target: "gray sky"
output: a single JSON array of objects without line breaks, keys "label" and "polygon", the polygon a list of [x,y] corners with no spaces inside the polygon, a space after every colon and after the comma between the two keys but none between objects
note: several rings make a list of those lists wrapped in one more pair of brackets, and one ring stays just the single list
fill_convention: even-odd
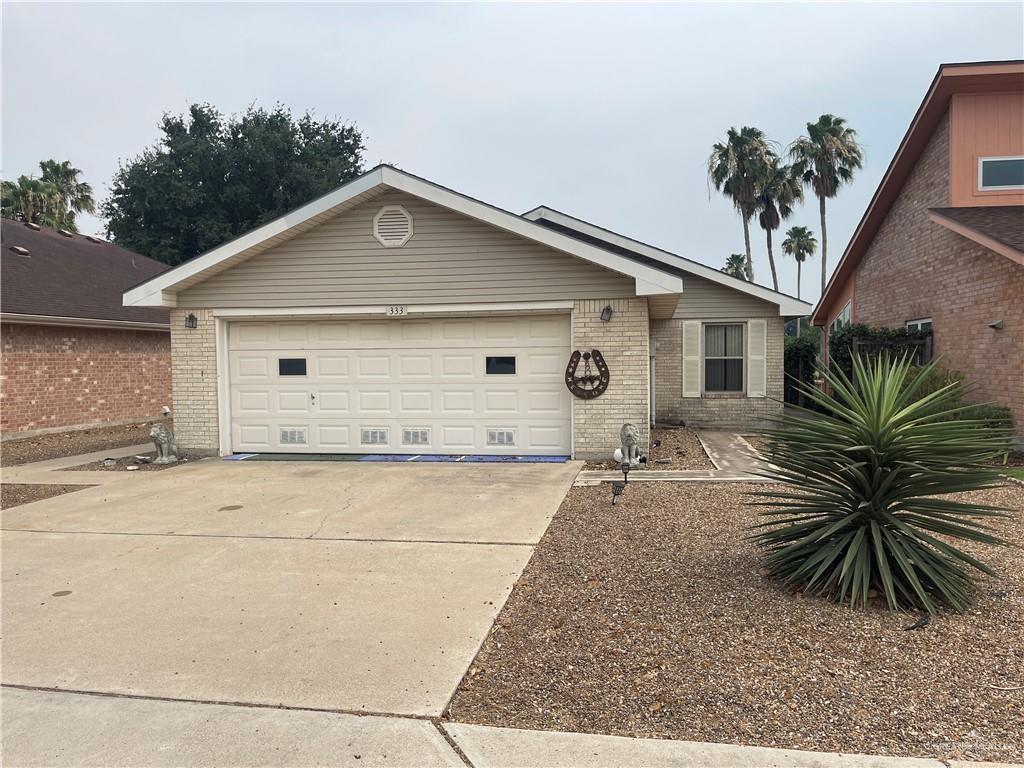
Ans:
[{"label": "gray sky", "polygon": [[[3,3],[3,178],[37,172],[41,158],[71,159],[103,199],[119,160],[130,158],[155,141],[162,112],[183,113],[190,102],[208,101],[227,113],[281,101],[297,114],[307,110],[357,122],[368,138],[367,166],[384,161],[518,213],[542,203],[716,267],[743,248],[741,224],[726,199],[708,193],[704,166],[711,146],[730,126],[755,125],[784,146],[824,111],[844,116],[858,131],[868,158],[857,180],[829,204],[830,267],[835,265],[940,62],[1024,58],[1024,4],[949,4],[567,5],[362,4],[257,5],[48,5]],[[752,230],[757,281],[770,285],[763,231]],[[804,299],[817,298],[820,266],[817,257],[803,268]],[[795,294],[795,267],[776,250],[782,290]],[[788,223],[819,229],[813,197]],[[88,217],[81,230],[99,232],[103,223]]]}]

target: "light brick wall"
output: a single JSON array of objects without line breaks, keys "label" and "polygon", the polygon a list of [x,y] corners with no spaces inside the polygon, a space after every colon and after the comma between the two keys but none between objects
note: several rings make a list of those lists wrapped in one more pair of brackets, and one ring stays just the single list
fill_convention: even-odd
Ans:
[{"label": "light brick wall", "polygon": [[[574,447],[577,458],[609,458],[619,443],[619,430],[624,423],[633,423],[641,432],[642,445],[646,448],[649,438],[649,317],[646,297],[629,299],[581,300],[575,302],[572,315],[572,348],[581,352],[599,349],[610,368],[609,388],[599,397],[592,400],[573,398]],[[601,311],[609,304],[614,310],[610,323],[600,320]]]},{"label": "light brick wall", "polygon": [[[949,205],[949,120],[948,113],[936,130],[858,267],[853,310],[854,321],[878,326],[903,327],[908,319],[933,318],[933,349],[945,369],[962,372],[973,389],[972,398],[978,402],[994,402],[1008,406],[1014,414],[1017,434],[1024,434],[1024,267],[1003,256],[984,248],[930,220],[926,209]],[[1002,319],[1003,330],[990,329],[988,323]]]},{"label": "light brick wall", "polygon": [[[744,395],[728,394],[706,394],[699,398],[682,398],[682,319],[652,320],[652,335],[655,345],[655,399],[656,421],[660,423],[684,423],[692,426],[752,430],[765,426],[773,418],[781,415],[784,379],[784,319],[780,317],[768,317],[767,322],[766,357],[767,373],[767,398],[749,398]],[[733,322],[745,322],[747,318],[734,318]],[[714,322],[729,322],[725,319]]]},{"label": "light brick wall", "polygon": [[[173,414],[177,444],[181,449],[194,453],[216,454],[219,448],[215,321],[210,310],[192,309],[173,309],[170,317],[173,391],[176,405]],[[184,328],[184,317],[191,312],[197,316],[197,329]]]},{"label": "light brick wall", "polygon": [[159,417],[164,405],[171,406],[170,341],[167,332],[34,325],[6,323],[2,325],[2,366],[0,370],[0,431],[7,434],[65,427],[122,423]]}]

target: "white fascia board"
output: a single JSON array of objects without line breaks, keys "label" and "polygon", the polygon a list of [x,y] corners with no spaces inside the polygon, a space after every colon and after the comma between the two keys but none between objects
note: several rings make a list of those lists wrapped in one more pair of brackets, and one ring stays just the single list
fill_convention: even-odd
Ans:
[{"label": "white fascia board", "polygon": [[810,314],[811,304],[756,284],[732,277],[706,265],[679,256],[636,240],[618,234],[544,206],[540,206],[522,215],[531,221],[546,220],[566,227],[660,261],[667,265],[777,305],[781,316],[801,316]]},{"label": "white fascia board", "polygon": [[182,281],[192,277],[249,248],[253,247],[337,206],[381,184],[383,168],[378,168],[287,214],[158,276],[124,293],[123,306],[174,306],[173,298],[163,294],[173,291],[174,286]]},{"label": "white fascia board", "polygon": [[382,167],[383,183],[388,186],[520,236],[585,260],[635,279],[637,296],[664,293],[678,293],[682,291],[682,280],[678,277],[550,230],[529,220],[388,167]]},{"label": "white fascia board", "polygon": [[[525,312],[546,312],[561,313],[571,311],[574,305],[574,301],[538,301],[534,302],[505,302],[446,304],[422,304],[402,305],[406,312],[399,317],[408,317],[421,314],[433,314]],[[228,319],[271,317],[342,317],[352,315],[387,315],[395,306],[377,305],[365,305],[361,306],[326,307],[224,308],[211,310],[213,316]]]}]

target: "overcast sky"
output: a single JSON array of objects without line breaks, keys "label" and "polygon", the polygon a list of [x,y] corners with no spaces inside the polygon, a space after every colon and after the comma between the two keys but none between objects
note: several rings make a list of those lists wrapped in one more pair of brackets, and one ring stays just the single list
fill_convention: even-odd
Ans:
[{"label": "overcast sky", "polygon": [[[705,165],[711,146],[730,126],[755,125],[784,146],[824,111],[843,116],[858,130],[867,161],[855,182],[829,204],[830,266],[834,266],[941,62],[1024,58],[1024,4],[948,4],[612,5],[192,4],[50,5],[3,2],[3,179],[37,172],[39,159],[71,159],[102,200],[119,161],[130,158],[155,141],[162,112],[183,113],[191,102],[208,102],[229,113],[280,101],[295,111],[355,121],[367,135],[367,166],[384,161],[519,214],[542,203],[716,267],[743,248],[741,224],[726,200],[708,192]],[[757,282],[771,284],[762,230],[752,230]],[[817,298],[820,261],[804,267],[803,298]],[[786,223],[819,227],[813,198]],[[779,254],[781,289],[795,294],[795,267]],[[81,230],[99,232],[103,222],[88,216]]]}]

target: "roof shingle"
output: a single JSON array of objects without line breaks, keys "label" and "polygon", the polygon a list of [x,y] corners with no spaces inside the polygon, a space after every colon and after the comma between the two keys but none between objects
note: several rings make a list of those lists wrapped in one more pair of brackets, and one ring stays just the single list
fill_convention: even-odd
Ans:
[{"label": "roof shingle", "polygon": [[[3,219],[0,231],[2,254],[0,258],[0,312],[68,318],[146,323],[169,323],[169,316],[166,309],[122,306],[122,292],[168,269],[167,265],[106,242],[93,242],[78,233],[69,238],[47,227],[36,231],[17,221]],[[11,251],[14,245],[28,250],[28,256]]]}]

